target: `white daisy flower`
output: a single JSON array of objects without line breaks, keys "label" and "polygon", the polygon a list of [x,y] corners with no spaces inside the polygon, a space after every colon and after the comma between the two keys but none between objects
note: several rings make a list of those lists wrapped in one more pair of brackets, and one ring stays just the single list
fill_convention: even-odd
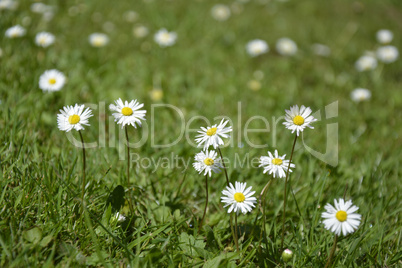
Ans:
[{"label": "white daisy flower", "polygon": [[230,185],[225,188],[227,189],[222,191],[223,197],[221,197],[221,203],[225,203],[224,207],[230,206],[228,210],[228,213],[234,212],[246,214],[247,212],[251,212],[252,208],[255,207],[254,203],[256,203],[257,199],[251,196],[256,192],[251,190],[251,186],[246,189],[246,183],[235,182],[235,186],[234,188],[231,182]]},{"label": "white daisy flower", "polygon": [[15,10],[17,8],[18,4],[18,3],[12,0],[0,0],[0,10],[7,10],[5,9],[11,10]]},{"label": "white daisy flower", "polygon": [[165,28],[161,29],[154,35],[154,40],[159,46],[164,47],[173,46],[175,43],[177,38],[177,34],[174,32],[168,32]]},{"label": "white daisy flower", "polygon": [[147,27],[140,25],[138,26],[137,26],[133,29],[133,33],[136,38],[143,38],[148,35],[149,31]]},{"label": "white daisy flower", "polygon": [[201,147],[203,143],[204,145],[204,149],[206,149],[210,146],[212,145],[215,149],[220,145],[224,145],[224,140],[223,142],[222,138],[228,138],[230,137],[229,133],[233,130],[231,126],[225,128],[226,124],[230,121],[225,121],[223,118],[219,125],[216,124],[210,127],[205,128],[201,126],[201,131],[197,131],[201,135],[197,135],[195,140],[198,144],[198,147]]},{"label": "white daisy flower", "polygon": [[366,101],[364,100],[369,100],[371,98],[371,94],[370,90],[363,88],[358,88],[352,91],[350,96],[353,101],[357,102]]},{"label": "white daisy flower", "polygon": [[19,25],[15,25],[6,30],[5,35],[6,37],[11,38],[16,38],[24,36],[26,32],[25,28]]},{"label": "white daisy flower", "polygon": [[290,56],[295,55],[298,49],[296,43],[292,40],[288,38],[280,38],[276,43],[276,49],[279,54],[285,56]]},{"label": "white daisy flower", "polygon": [[303,132],[306,126],[312,129],[315,128],[310,125],[310,124],[318,120],[311,115],[312,111],[311,108],[307,107],[306,108],[303,104],[299,109],[298,105],[294,105],[296,106],[290,107],[290,110],[286,110],[286,114],[285,118],[286,122],[282,123],[290,130],[292,130],[292,133],[297,132],[297,136],[299,136],[299,132]]},{"label": "white daisy flower", "polygon": [[50,8],[51,10],[51,7],[46,5],[46,4],[38,2],[39,3],[35,3],[31,4],[30,8],[32,12],[36,13],[40,13],[42,14],[49,10]]},{"label": "white daisy flower", "polygon": [[94,47],[102,47],[107,45],[109,41],[109,39],[107,35],[102,33],[94,33],[90,35],[89,36],[89,43]]},{"label": "white daisy flower", "polygon": [[377,66],[377,61],[375,57],[373,56],[367,55],[365,55],[361,57],[356,61],[355,66],[356,69],[361,72],[363,71],[374,70]]},{"label": "white daisy flower", "polygon": [[211,151],[205,150],[205,152],[203,151],[195,155],[195,163],[193,163],[193,167],[195,168],[197,172],[201,173],[204,172],[203,176],[204,175],[208,174],[210,178],[212,174],[212,170],[215,173],[220,173],[222,167],[223,169],[220,158],[218,156],[216,151],[212,150]]},{"label": "white daisy flower", "polygon": [[84,130],[83,124],[84,125],[88,126],[90,125],[88,119],[93,116],[92,112],[90,108],[86,108],[84,111],[85,106],[81,105],[75,104],[75,106],[67,106],[63,107],[63,110],[60,110],[60,114],[57,115],[58,128],[62,131],[70,132],[73,129],[78,130],[76,131]]},{"label": "white daisy flower", "polygon": [[[279,156],[277,150],[275,150],[275,154],[274,155],[270,152],[268,150],[268,156],[261,156],[260,159],[260,163],[259,167],[263,167],[264,169],[263,173],[265,174],[265,173],[269,172],[270,175],[273,174],[274,179],[277,175],[277,177],[282,178],[286,177],[286,172],[289,165],[289,160],[285,160],[286,154],[282,156]],[[290,168],[295,168],[295,164],[291,163]],[[289,168],[289,173],[293,171]]]},{"label": "white daisy flower", "polygon": [[231,13],[229,7],[225,5],[221,4],[216,4],[218,5],[214,5],[211,10],[211,14],[214,19],[220,21],[224,21],[228,19],[230,17]]},{"label": "white daisy flower", "polygon": [[269,51],[269,47],[267,43],[264,40],[256,39],[247,43],[246,48],[247,52],[250,56],[255,57],[262,54],[266,53]]},{"label": "white daisy flower", "polygon": [[387,46],[383,46],[378,48],[376,54],[378,59],[382,62],[386,63],[390,63],[394,62],[398,59],[399,55],[399,53],[398,49],[394,46],[389,45]]},{"label": "white daisy flower", "polygon": [[109,108],[111,111],[115,111],[117,113],[113,113],[115,123],[116,122],[122,125],[122,129],[125,125],[131,125],[136,128],[136,123],[140,126],[142,125],[141,120],[146,120],[145,118],[146,110],[138,110],[144,106],[144,104],[140,104],[137,100],[132,100],[131,102],[125,101],[124,104],[120,97],[119,99],[115,101],[116,105],[112,104],[110,104]]},{"label": "white daisy flower", "polygon": [[377,41],[382,44],[386,44],[390,43],[393,39],[393,34],[390,30],[384,29],[380,30],[376,33],[376,35]]},{"label": "white daisy flower", "polygon": [[61,90],[64,85],[66,81],[66,79],[65,75],[61,72],[55,69],[45,71],[40,77],[39,80],[39,88],[43,90],[44,91],[52,92]]},{"label": "white daisy flower", "polygon": [[335,206],[334,208],[331,204],[326,204],[325,208],[327,211],[322,213],[322,218],[324,218],[323,222],[327,230],[331,230],[333,232],[337,235],[343,234],[345,236],[350,233],[352,233],[357,229],[360,224],[361,216],[360,214],[354,213],[359,209],[357,206],[353,205],[351,200],[345,202],[342,198],[338,200],[340,201],[334,200]]},{"label": "white daisy flower", "polygon": [[40,32],[36,35],[35,39],[35,43],[39,46],[44,47],[44,48],[49,46],[54,43],[55,39],[55,37],[53,34],[46,32]]}]

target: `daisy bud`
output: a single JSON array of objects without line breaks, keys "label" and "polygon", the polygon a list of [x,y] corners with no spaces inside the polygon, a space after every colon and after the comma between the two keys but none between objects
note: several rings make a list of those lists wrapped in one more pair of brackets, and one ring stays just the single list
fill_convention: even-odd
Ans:
[{"label": "daisy bud", "polygon": [[282,260],[283,258],[284,262],[287,262],[293,258],[293,252],[291,250],[287,249],[285,249],[282,254]]}]

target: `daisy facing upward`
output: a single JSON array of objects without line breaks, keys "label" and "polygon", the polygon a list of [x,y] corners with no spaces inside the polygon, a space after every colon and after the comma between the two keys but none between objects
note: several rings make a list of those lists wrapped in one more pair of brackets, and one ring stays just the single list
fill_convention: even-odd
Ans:
[{"label": "daisy facing upward", "polygon": [[[270,152],[268,150],[268,156],[261,156],[260,159],[260,163],[259,167],[263,167],[264,169],[264,174],[268,172],[268,173],[273,175],[274,179],[276,177],[282,178],[286,177],[286,169],[288,168],[289,164],[289,160],[285,160],[286,154],[282,156],[279,156],[277,150],[275,150],[275,154],[274,155]],[[289,168],[295,168],[295,164],[291,163]],[[289,169],[289,173],[293,171]]]},{"label": "daisy facing upward", "polygon": [[307,107],[306,108],[303,104],[299,109],[298,105],[294,105],[296,106],[290,107],[290,110],[286,110],[285,121],[287,121],[283,123],[286,127],[288,129],[292,131],[293,134],[296,131],[297,136],[299,136],[299,133],[303,132],[306,127],[308,127],[312,129],[314,129],[314,127],[310,124],[318,120],[311,115],[312,111],[311,108]]},{"label": "daisy facing upward", "polygon": [[219,145],[224,145],[224,140],[223,142],[222,138],[228,138],[231,136],[227,133],[229,133],[233,130],[231,126],[227,127],[225,127],[229,121],[225,121],[223,118],[219,124],[219,125],[216,124],[206,128],[205,127],[201,127],[201,131],[198,131],[199,135],[197,135],[195,140],[198,144],[198,147],[201,147],[204,143],[204,149],[206,149],[210,146],[212,145],[215,150]]}]

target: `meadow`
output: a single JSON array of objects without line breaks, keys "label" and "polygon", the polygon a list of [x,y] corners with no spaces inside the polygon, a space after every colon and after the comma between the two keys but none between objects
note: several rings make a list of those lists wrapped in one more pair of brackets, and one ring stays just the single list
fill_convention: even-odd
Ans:
[{"label": "meadow", "polygon": [[[396,58],[390,63],[377,58],[377,64],[362,71],[356,62],[364,55],[378,58],[378,48],[389,44],[400,50],[402,42],[402,2],[397,0],[335,1],[213,0],[57,1],[37,2],[0,0],[0,164],[0,267],[325,267],[333,246],[334,233],[326,229],[321,216],[326,204],[343,197],[358,207],[361,220],[359,227],[347,236],[340,235],[329,267],[402,267],[401,180],[402,61]],[[295,164],[287,182],[287,203],[284,242],[281,246],[285,180],[265,173],[259,165],[259,158],[277,150],[289,160],[295,135],[283,125],[286,110],[295,105],[310,107],[317,121],[300,133],[291,162]],[[220,123],[226,117],[233,130],[220,148],[225,161],[227,179],[224,168],[208,178],[208,204],[204,220],[201,224],[206,199],[205,176],[193,169],[194,158],[203,148],[196,145],[195,138],[201,128]],[[221,200],[228,179],[231,183],[244,182],[251,186],[257,201],[251,212],[238,215],[238,250],[231,229],[231,217]],[[109,106],[119,100],[138,100],[147,112],[141,126],[123,128],[115,121]],[[89,107],[93,114],[84,130],[59,131],[57,117],[63,107],[79,103]],[[64,73],[66,81],[60,90],[43,90],[40,86],[40,76],[52,68]],[[284,36],[297,43],[297,51],[285,56],[275,45]],[[54,34],[54,42],[45,48],[34,41],[37,33],[45,31]],[[262,39],[270,46],[253,55],[245,47],[254,39]],[[86,143],[85,196],[82,200],[83,158],[79,132]],[[155,33],[164,28],[173,33],[170,40],[155,41]],[[376,35],[380,29],[387,29],[394,34],[391,41],[383,42]],[[6,31],[15,24],[25,28],[24,34],[7,36]],[[371,95],[354,98],[352,92],[358,88],[368,89]],[[294,254],[287,260],[282,257],[283,249],[290,249]],[[226,5],[218,14],[212,15],[215,4]],[[92,33],[104,33],[95,41],[88,40]],[[126,133],[130,141],[130,159],[127,158]],[[265,199],[259,195],[270,180]],[[127,159],[130,163],[127,183]]]}]

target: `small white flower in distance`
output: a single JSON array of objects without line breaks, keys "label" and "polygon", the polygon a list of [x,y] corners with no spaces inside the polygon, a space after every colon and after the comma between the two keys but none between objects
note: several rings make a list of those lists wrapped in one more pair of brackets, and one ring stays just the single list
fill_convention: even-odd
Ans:
[{"label": "small white flower in distance", "polygon": [[[289,165],[289,160],[285,160],[286,154],[282,156],[279,156],[277,151],[276,149],[274,155],[270,152],[268,150],[268,156],[261,156],[260,159],[260,163],[259,167],[263,167],[264,169],[263,173],[266,173],[273,174],[274,179],[277,175],[277,177],[282,178],[286,177],[286,172]],[[290,168],[295,168],[295,166],[292,162],[289,169],[289,172],[293,172]]]},{"label": "small white flower in distance", "polygon": [[53,70],[48,70],[43,73],[40,77],[39,80],[39,88],[43,90],[44,91],[52,92],[61,90],[64,85],[66,81],[66,79],[65,75],[61,72],[55,69],[51,69]]},{"label": "small white flower in distance", "polygon": [[0,0],[0,11],[3,10],[15,10],[17,8],[18,4],[19,3],[12,0]]},{"label": "small white flower in distance", "polygon": [[130,10],[132,11],[128,11],[124,13],[124,19],[128,22],[134,22],[138,19],[138,15],[137,12]]},{"label": "small white flower in distance", "polygon": [[377,61],[375,57],[370,55],[364,55],[357,60],[355,64],[355,68],[360,72],[371,70],[374,70],[377,66]]},{"label": "small white flower in distance", "polygon": [[154,35],[154,40],[159,46],[164,47],[173,46],[175,43],[177,38],[177,34],[174,32],[168,32],[165,28],[161,29]]},{"label": "small white flower in distance", "polygon": [[235,212],[239,214],[241,212],[244,214],[251,211],[257,201],[257,199],[253,196],[256,191],[251,191],[252,187],[246,189],[247,185],[246,183],[235,182],[235,188],[230,182],[230,186],[226,186],[226,189],[222,191],[223,197],[221,197],[221,202],[226,204],[223,206],[225,207],[229,206],[228,213]]},{"label": "small white flower in distance", "polygon": [[136,128],[136,123],[139,126],[143,125],[142,124],[141,120],[146,120],[145,118],[146,110],[138,110],[144,106],[145,105],[140,103],[136,100],[132,100],[131,102],[125,101],[124,104],[120,97],[119,99],[115,101],[116,105],[112,104],[110,104],[109,108],[111,111],[115,111],[117,113],[113,113],[114,119],[117,124],[121,124],[122,128],[126,125],[131,125]]},{"label": "small white flower in distance", "polygon": [[197,131],[201,135],[197,135],[195,140],[198,144],[198,147],[201,147],[204,143],[204,149],[206,149],[210,146],[212,145],[215,149],[220,145],[224,145],[224,140],[223,142],[222,138],[228,138],[231,136],[227,133],[229,133],[233,130],[231,126],[227,127],[225,127],[229,120],[225,121],[223,118],[219,125],[215,124],[210,127],[204,128],[206,127],[201,127],[201,131]]},{"label": "small white flower in distance", "polygon": [[330,204],[325,205],[326,212],[322,212],[322,218],[324,218],[323,224],[327,230],[331,230],[333,232],[337,235],[343,234],[345,236],[350,233],[352,233],[357,229],[360,224],[361,216],[360,214],[354,213],[359,209],[357,206],[353,205],[351,200],[346,202],[341,197],[338,201],[334,199],[335,207]]},{"label": "small white flower in distance", "polygon": [[213,6],[211,10],[211,14],[214,19],[219,21],[223,21],[227,20],[230,17],[231,13],[229,7],[225,5],[221,4],[217,4]]},{"label": "small white flower in distance", "polygon": [[205,152],[203,151],[195,155],[195,161],[193,164],[194,169],[201,174],[203,172],[204,172],[203,176],[208,174],[210,178],[212,174],[212,170],[215,173],[220,173],[222,167],[223,168],[221,161],[217,154],[214,150],[209,151],[205,149]]},{"label": "small white flower in distance", "polygon": [[107,45],[109,41],[109,39],[107,35],[102,33],[94,33],[89,36],[89,43],[94,47],[102,47]]},{"label": "small white flower in distance", "polygon": [[312,45],[312,47],[313,53],[320,56],[327,57],[331,54],[331,50],[328,46],[321,44],[316,43]]},{"label": "small white flower in distance", "polygon": [[89,118],[93,116],[91,109],[87,108],[84,110],[85,106],[81,105],[75,104],[75,106],[66,106],[62,108],[57,116],[58,128],[62,131],[70,132],[73,128],[77,131],[84,130],[83,125],[89,126]]},{"label": "small white flower in distance", "polygon": [[350,95],[352,100],[356,102],[360,102],[362,101],[369,100],[371,98],[371,94],[370,90],[363,88],[358,88],[354,90],[353,90]]},{"label": "small white flower in distance", "polygon": [[26,32],[25,28],[19,25],[15,25],[6,30],[5,35],[6,37],[11,38],[16,38],[24,36]]},{"label": "small white flower in distance", "polygon": [[143,38],[148,35],[149,31],[147,27],[140,25],[136,26],[135,26],[133,30],[133,33],[136,38]]},{"label": "small white flower in distance", "polygon": [[279,54],[285,56],[290,56],[295,55],[298,49],[296,43],[292,40],[288,38],[280,38],[276,43],[276,49]]},{"label": "small white flower in distance", "polygon": [[286,122],[282,123],[290,130],[292,130],[292,133],[297,132],[297,136],[299,136],[299,132],[303,132],[306,126],[312,129],[315,128],[310,125],[310,124],[318,120],[311,115],[312,112],[311,108],[307,107],[306,108],[303,104],[299,109],[298,105],[294,105],[296,106],[290,107],[290,110],[286,110],[285,120]]},{"label": "small white flower in distance", "polygon": [[382,62],[386,63],[390,63],[394,62],[398,59],[399,55],[399,53],[398,49],[394,46],[389,45],[387,46],[383,46],[378,48],[376,54],[377,54],[377,58]]},{"label": "small white flower in distance", "polygon": [[253,57],[266,53],[269,51],[269,47],[267,43],[264,40],[256,39],[247,43],[246,47],[247,53]]},{"label": "small white flower in distance", "polygon": [[41,32],[37,34],[35,38],[35,43],[39,46],[44,47],[44,48],[49,46],[54,43],[55,39],[55,37],[53,34],[46,32]]},{"label": "small white flower in distance", "polygon": [[384,29],[380,30],[376,33],[376,35],[377,41],[382,44],[386,44],[390,43],[393,39],[393,34],[390,30]]}]

